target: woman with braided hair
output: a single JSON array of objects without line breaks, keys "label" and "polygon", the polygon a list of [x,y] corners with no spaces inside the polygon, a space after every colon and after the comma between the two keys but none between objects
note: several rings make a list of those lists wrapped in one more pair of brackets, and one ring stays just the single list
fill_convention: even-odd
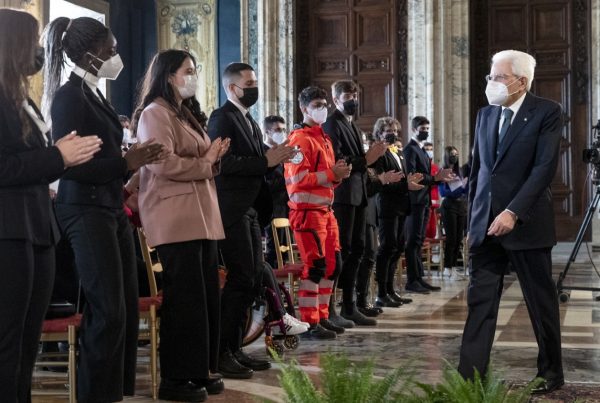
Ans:
[{"label": "woman with braided hair", "polygon": [[[61,16],[50,23],[46,31],[45,103],[51,117],[53,137],[58,140],[65,131],[76,130],[80,133],[97,134],[104,143],[99,153],[90,161],[66,172],[60,182],[56,199],[56,212],[61,229],[71,244],[82,288],[86,298],[81,329],[77,395],[79,402],[110,402],[122,400],[123,395],[134,395],[138,330],[138,289],[133,236],[123,206],[123,181],[134,171],[147,164],[159,161],[162,157],[162,146],[149,141],[134,145],[123,155],[121,149],[123,131],[117,115],[109,102],[97,88],[100,79],[115,80],[124,66],[116,50],[117,41],[109,28],[93,18],[82,17],[71,20]],[[67,57],[74,65],[67,83],[59,87]]]}]

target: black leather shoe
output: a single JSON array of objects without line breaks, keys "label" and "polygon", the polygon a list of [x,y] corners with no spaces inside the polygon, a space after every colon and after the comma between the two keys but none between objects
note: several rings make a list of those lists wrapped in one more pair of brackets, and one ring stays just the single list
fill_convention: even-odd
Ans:
[{"label": "black leather shoe", "polygon": [[375,319],[367,317],[360,312],[354,303],[347,309],[344,305],[341,310],[340,315],[346,319],[353,321],[357,326],[376,326],[377,322]]},{"label": "black leather shoe", "polygon": [[423,294],[429,294],[430,292],[427,288],[423,287],[418,281],[413,281],[415,282],[407,283],[404,289],[408,292],[418,293]]},{"label": "black leather shoe", "polygon": [[319,323],[321,327],[322,327],[327,330],[335,332],[337,334],[342,334],[345,332],[345,328],[335,325],[334,323],[327,319],[321,319]]},{"label": "black leather shoe", "polygon": [[192,402],[202,402],[206,400],[208,396],[207,390],[203,387],[197,385],[187,380],[175,380],[162,378],[159,388],[158,398],[162,400]]},{"label": "black leather shoe", "polygon": [[242,350],[238,350],[233,354],[236,360],[241,364],[246,367],[256,371],[266,370],[271,368],[271,363],[266,360],[262,360],[251,357],[245,354]]},{"label": "black leather shoe", "polygon": [[418,279],[419,284],[426,289],[430,290],[431,291],[440,291],[441,289],[442,288],[438,286],[434,286],[428,283],[422,279],[420,279],[419,281]]},{"label": "black leather shoe", "polygon": [[231,352],[228,351],[220,355],[218,366],[218,372],[226,378],[237,379],[247,379],[251,378],[253,374],[253,370],[243,365],[233,356]]},{"label": "black leather shoe", "polygon": [[375,301],[376,306],[385,307],[400,307],[403,303],[399,302],[393,300],[387,295],[384,297],[380,297],[379,295],[376,299],[376,303]]},{"label": "black leather shoe", "polygon": [[376,308],[369,304],[365,306],[357,306],[357,309],[364,315],[368,317],[376,317],[380,314],[382,310],[380,308]]},{"label": "black leather shoe", "polygon": [[394,291],[388,293],[389,298],[395,301],[399,302],[403,304],[407,304],[412,302],[412,299],[402,297],[398,292]]},{"label": "black leather shoe", "polygon": [[539,385],[531,391],[531,395],[537,395],[546,394],[558,389],[564,385],[564,378],[559,378],[557,379],[546,379]]},{"label": "black leather shoe", "polygon": [[319,324],[316,324],[310,328],[309,331],[302,334],[300,336],[307,339],[314,339],[325,340],[336,339],[337,335],[334,331],[328,330],[323,327]]},{"label": "black leather shoe", "polygon": [[211,378],[205,379],[199,378],[197,379],[193,379],[190,381],[198,387],[204,387],[209,395],[214,395],[222,393],[225,389],[223,381],[221,378]]}]

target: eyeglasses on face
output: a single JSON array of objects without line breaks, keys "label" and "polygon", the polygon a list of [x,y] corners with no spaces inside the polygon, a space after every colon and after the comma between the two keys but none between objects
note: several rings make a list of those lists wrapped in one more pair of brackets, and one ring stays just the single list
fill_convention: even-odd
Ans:
[{"label": "eyeglasses on face", "polygon": [[486,83],[487,82],[491,81],[500,82],[506,82],[510,77],[514,77],[517,79],[522,78],[515,75],[505,75],[501,74],[497,75],[489,75],[489,74],[485,76]]}]

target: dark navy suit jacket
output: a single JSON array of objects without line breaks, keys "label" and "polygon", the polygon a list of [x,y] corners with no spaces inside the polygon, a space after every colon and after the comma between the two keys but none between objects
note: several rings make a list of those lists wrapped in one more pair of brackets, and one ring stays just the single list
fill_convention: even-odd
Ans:
[{"label": "dark navy suit jacket", "polygon": [[430,187],[437,184],[434,178],[431,174],[431,162],[427,154],[415,140],[411,139],[403,149],[404,158],[406,162],[407,173],[421,173],[423,178],[420,184],[424,185],[424,188],[419,190],[409,192],[410,202],[415,205],[430,205]]},{"label": "dark navy suit jacket", "polygon": [[555,102],[529,94],[528,92],[496,154],[496,146],[501,110],[501,106],[488,106],[481,109],[477,116],[472,168],[469,181],[469,247],[476,247],[484,241],[491,219],[507,208],[518,216],[518,221],[513,230],[501,238],[501,243],[506,249],[515,250],[533,249],[553,246],[556,242],[553,207],[550,185],[555,173],[558,161],[561,133],[563,127],[561,106]]}]

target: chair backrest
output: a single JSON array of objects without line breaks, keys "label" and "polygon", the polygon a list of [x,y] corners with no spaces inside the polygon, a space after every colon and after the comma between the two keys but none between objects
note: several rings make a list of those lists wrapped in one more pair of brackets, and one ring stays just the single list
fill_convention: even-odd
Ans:
[{"label": "chair backrest", "polygon": [[146,238],[144,232],[142,228],[138,228],[137,231],[141,250],[146,269],[150,293],[151,297],[157,296],[158,292],[156,280],[154,272],[162,272],[162,266],[160,262],[153,263],[152,261],[151,252],[155,251],[148,246]]},{"label": "chair backrest", "polygon": [[[286,218],[274,218],[271,224],[273,234],[273,238],[277,261],[278,268],[284,267],[283,254],[286,253],[288,258],[288,263],[295,263],[294,250],[294,246],[291,234],[289,220]],[[279,236],[279,230],[284,230],[285,244],[283,246]]]}]

